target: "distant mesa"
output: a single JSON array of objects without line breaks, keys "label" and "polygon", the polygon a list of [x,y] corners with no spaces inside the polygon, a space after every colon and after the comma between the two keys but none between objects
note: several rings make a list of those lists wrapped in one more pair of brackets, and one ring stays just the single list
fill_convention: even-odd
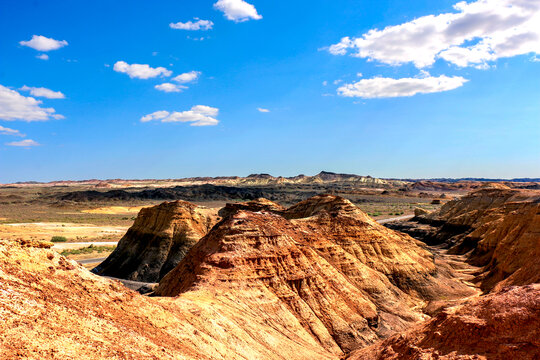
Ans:
[{"label": "distant mesa", "polygon": [[112,188],[112,185],[110,183],[102,181],[99,182],[93,186],[96,188]]}]

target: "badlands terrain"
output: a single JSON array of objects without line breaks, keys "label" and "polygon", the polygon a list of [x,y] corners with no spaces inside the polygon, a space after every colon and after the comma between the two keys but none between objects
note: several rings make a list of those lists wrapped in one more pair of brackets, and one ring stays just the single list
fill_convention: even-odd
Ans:
[{"label": "badlands terrain", "polygon": [[0,358],[5,359],[539,359],[540,355],[540,184],[534,179],[495,182],[481,179],[394,180],[324,172],[314,176],[278,177],[263,174],[246,177],[198,178],[171,180],[122,180],[5,184],[0,189]]}]

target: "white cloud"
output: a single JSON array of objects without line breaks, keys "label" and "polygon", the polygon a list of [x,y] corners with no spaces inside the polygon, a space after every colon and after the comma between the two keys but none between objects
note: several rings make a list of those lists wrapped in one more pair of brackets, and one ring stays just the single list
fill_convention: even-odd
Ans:
[{"label": "white cloud", "polygon": [[63,99],[66,97],[65,96],[62,92],[58,91],[54,91],[46,88],[40,87],[29,87],[25,85],[24,86],[20,88],[20,90],[25,91],[29,91],[32,96],[38,97],[42,97],[50,99]]},{"label": "white cloud", "polygon": [[49,60],[49,56],[46,54],[39,54],[41,55],[37,55],[36,58],[43,60]]},{"label": "white cloud", "polygon": [[360,72],[359,72],[355,75],[358,77],[363,77],[363,74]]},{"label": "white cloud", "polygon": [[250,20],[248,19],[253,19],[257,20],[262,19],[262,16],[258,14],[254,6],[242,0],[219,0],[214,4],[214,8],[223,12],[227,19],[237,22],[242,22]]},{"label": "white cloud", "polygon": [[188,83],[197,80],[201,73],[202,72],[196,71],[189,71],[191,72],[183,73],[171,79],[179,83]]},{"label": "white cloud", "polygon": [[261,108],[260,107],[256,109],[259,110],[257,111],[264,113],[269,113],[270,111],[269,109]]},{"label": "white cloud", "polygon": [[334,80],[333,83],[334,85],[338,85],[340,83],[344,81],[341,79],[336,79],[338,80]]},{"label": "white cloud", "polygon": [[440,92],[452,90],[462,86],[468,80],[458,76],[448,77],[444,75],[438,77],[434,77],[424,74],[424,77],[414,78],[404,78],[398,79],[378,77],[370,79],[363,79],[355,83],[342,85],[337,91],[340,96],[349,97],[372,98],[383,98],[412,96],[418,94],[423,94]]},{"label": "white cloud", "polygon": [[156,89],[165,92],[180,92],[184,89],[187,89],[187,87],[185,86],[169,83],[164,83],[155,86]]},{"label": "white cloud", "polygon": [[158,76],[162,76],[169,77],[173,72],[163,67],[153,68],[146,64],[129,64],[123,61],[117,61],[113,66],[114,71],[128,74],[130,78],[135,78],[144,79],[153,78]]},{"label": "white cloud", "polygon": [[26,135],[24,134],[23,134],[18,130],[13,129],[5,127],[4,127],[0,125],[0,134],[4,135],[8,135],[24,137]]},{"label": "white cloud", "polygon": [[156,111],[156,112],[146,115],[141,118],[141,122],[147,122],[153,120],[160,120],[166,118],[170,113],[167,111]]},{"label": "white cloud", "polygon": [[439,58],[461,67],[470,66],[486,69],[486,64],[499,58],[510,57],[531,53],[540,54],[540,2],[528,0],[479,0],[468,3],[463,1],[454,5],[455,12],[423,16],[409,22],[394,26],[389,26],[381,30],[373,29],[358,38],[343,37],[340,42],[329,47],[329,52],[335,55],[343,55],[350,51],[352,55],[392,65],[400,65],[406,63],[412,63],[419,68],[430,66]]},{"label": "white cloud", "polygon": [[141,122],[147,122],[155,120],[163,122],[189,122],[191,126],[211,126],[216,125],[220,122],[216,118],[219,112],[218,108],[211,107],[203,105],[197,105],[186,111],[169,113],[168,111],[159,111],[146,115],[141,118]]},{"label": "white cloud", "polygon": [[24,147],[28,147],[39,146],[40,144],[33,140],[29,139],[24,139],[26,140],[16,141],[7,143],[5,144],[9,146]]},{"label": "white cloud", "polygon": [[64,40],[61,41],[39,35],[33,35],[31,40],[27,41],[20,41],[19,44],[25,46],[32,48],[36,50],[44,52],[58,49],[68,45],[68,42]]},{"label": "white cloud", "polygon": [[36,99],[32,97],[25,97],[16,91],[0,85],[0,119],[5,120],[45,121],[52,119],[60,119],[65,118],[59,114],[55,114],[55,109],[51,108],[41,108],[42,101]]},{"label": "white cloud", "polygon": [[324,86],[327,86],[328,84],[328,80],[327,82],[326,80],[322,82],[323,87]]},{"label": "white cloud", "polygon": [[193,31],[200,30],[208,30],[212,29],[213,25],[214,25],[212,21],[195,18],[196,21],[192,22],[193,21],[188,21],[184,23],[180,22],[176,23],[170,23],[169,26],[174,29],[189,30]]}]

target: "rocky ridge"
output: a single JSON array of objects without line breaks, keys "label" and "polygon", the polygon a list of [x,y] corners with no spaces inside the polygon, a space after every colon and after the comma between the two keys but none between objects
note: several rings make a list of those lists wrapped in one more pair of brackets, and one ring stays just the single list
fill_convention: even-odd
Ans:
[{"label": "rocky ridge", "polygon": [[420,246],[418,242],[408,236],[398,234],[379,225],[346,199],[321,194],[277,214],[272,212],[238,210],[219,223],[192,248],[180,264],[163,278],[155,292],[156,296],[180,296],[193,292],[211,292],[222,296],[235,297],[237,303],[250,303],[265,313],[282,312],[297,319],[317,343],[332,354],[340,355],[360,346],[364,346],[397,330],[401,330],[426,316],[420,311],[427,301],[440,297],[462,297],[475,293],[452,276],[451,270],[435,263],[432,254]]},{"label": "rocky ridge", "polygon": [[390,228],[406,232],[432,245],[441,245],[447,248],[449,254],[467,254],[467,262],[483,268],[477,275],[476,280],[484,291],[488,291],[497,286],[529,284],[540,281],[540,268],[536,260],[540,255],[540,193],[536,191],[510,189],[499,186],[490,186],[473,192],[459,199],[448,202],[438,211],[430,214],[417,216],[408,222],[399,222],[384,224]]}]

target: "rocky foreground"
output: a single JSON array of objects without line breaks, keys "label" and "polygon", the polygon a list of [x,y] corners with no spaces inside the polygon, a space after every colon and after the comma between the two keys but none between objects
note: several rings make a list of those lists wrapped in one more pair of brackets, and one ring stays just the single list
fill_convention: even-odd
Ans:
[{"label": "rocky foreground", "polygon": [[[493,269],[488,260],[477,279],[487,292],[482,279],[490,279],[490,294],[478,298],[476,289],[465,282],[450,262],[411,237],[379,225],[347,200],[322,194],[285,209],[264,199],[228,206],[219,213],[224,218],[209,231],[210,220],[188,203],[166,203],[140,214],[118,254],[129,255],[129,248],[135,248],[130,257],[112,256],[108,265],[117,264],[126,278],[151,273],[162,279],[151,298],[126,289],[119,283],[93,274],[49,249],[7,241],[0,241],[0,358],[17,359],[309,359],[534,359],[539,357],[540,288],[532,270],[519,277],[521,286],[507,287],[509,280],[520,268],[501,277],[487,276]],[[480,238],[471,250],[484,253],[482,241],[490,238],[488,250],[509,242],[502,249],[538,250],[538,212],[520,204],[492,225],[512,220],[517,223],[495,236],[488,226],[485,234],[474,228]],[[168,258],[180,258],[178,265],[162,276]],[[455,238],[454,247],[464,243],[466,236]],[[532,215],[523,224],[520,210]],[[508,237],[516,226],[520,235]],[[140,260],[149,266],[132,266]],[[428,311],[436,302],[439,311]],[[491,213],[490,205],[480,212]]]},{"label": "rocky foreground", "polygon": [[489,295],[472,299],[460,306],[446,309],[430,321],[424,322],[403,333],[392,336],[388,339],[366,348],[353,352],[348,359],[353,360],[412,360],[416,359],[429,360],[513,359],[528,360],[538,359],[540,355],[540,284],[510,287]]}]

